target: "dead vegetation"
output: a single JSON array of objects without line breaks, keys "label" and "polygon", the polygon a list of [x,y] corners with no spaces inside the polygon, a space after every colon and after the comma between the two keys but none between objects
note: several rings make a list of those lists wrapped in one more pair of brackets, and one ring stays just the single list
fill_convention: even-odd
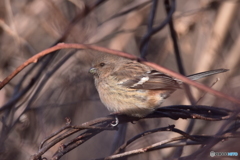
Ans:
[{"label": "dead vegetation", "polygon": [[[79,1],[75,0],[65,1],[61,0],[2,0],[0,4],[0,79],[2,88],[0,92],[0,159],[72,159],[149,159],[153,160],[166,159],[211,159],[210,152],[239,152],[239,98],[240,62],[240,13],[238,0],[177,0],[152,1],[138,0],[108,1],[104,0]],[[91,77],[88,73],[92,60],[99,51],[90,50],[86,48],[68,47],[73,49],[61,49],[61,44],[59,50],[49,51],[46,55],[32,60],[30,65],[21,71],[10,81],[5,83],[4,79],[14,72],[18,66],[23,66],[25,61],[44,50],[62,42],[67,43],[88,44],[117,50],[128,53],[157,64],[185,75],[218,68],[227,68],[228,72],[207,78],[200,82],[224,94],[221,98],[214,96],[208,92],[187,86],[171,95],[157,111],[147,117],[139,119],[117,114],[119,125],[114,127],[110,125],[115,122],[115,116],[110,114],[100,101]]]}]

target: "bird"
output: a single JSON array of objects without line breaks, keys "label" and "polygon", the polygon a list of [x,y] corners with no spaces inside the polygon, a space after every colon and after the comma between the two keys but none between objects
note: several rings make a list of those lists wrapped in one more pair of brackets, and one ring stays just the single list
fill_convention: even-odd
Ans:
[{"label": "bird", "polygon": [[[141,118],[144,117],[153,112],[162,104],[164,100],[170,96],[174,91],[180,88],[183,82],[182,81],[168,75],[162,73],[158,71],[153,68],[134,60],[110,54],[106,54],[98,57],[93,61],[92,66],[89,71],[93,76],[96,89],[97,89],[101,102],[105,105],[110,112]],[[201,78],[220,73],[228,71],[225,69],[217,69],[186,76],[192,80],[197,80]]]}]

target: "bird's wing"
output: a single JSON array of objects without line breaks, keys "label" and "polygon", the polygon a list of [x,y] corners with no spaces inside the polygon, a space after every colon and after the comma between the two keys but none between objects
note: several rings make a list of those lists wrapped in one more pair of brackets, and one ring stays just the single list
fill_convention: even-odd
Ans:
[{"label": "bird's wing", "polygon": [[174,90],[180,88],[178,81],[177,81],[171,77],[152,69],[147,66],[144,65],[137,62],[130,62],[123,65],[116,71],[111,75],[119,81],[118,85],[119,84],[129,88],[136,89],[156,90],[164,90],[169,89]]}]

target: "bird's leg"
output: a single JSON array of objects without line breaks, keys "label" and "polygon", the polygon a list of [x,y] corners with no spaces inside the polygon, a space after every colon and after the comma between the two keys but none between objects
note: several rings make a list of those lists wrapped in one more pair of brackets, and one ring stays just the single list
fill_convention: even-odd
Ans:
[{"label": "bird's leg", "polygon": [[113,127],[117,126],[119,124],[119,120],[117,116],[115,116],[115,121],[112,122],[111,125]]}]

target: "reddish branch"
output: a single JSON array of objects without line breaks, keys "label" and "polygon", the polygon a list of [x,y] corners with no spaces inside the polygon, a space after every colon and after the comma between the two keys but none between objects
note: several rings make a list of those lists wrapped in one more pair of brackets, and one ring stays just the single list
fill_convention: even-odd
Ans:
[{"label": "reddish branch", "polygon": [[235,103],[240,104],[240,100],[234,98],[226,94],[219,92],[208,87],[204,85],[193,81],[184,76],[165,68],[161,66],[151,62],[144,61],[133,55],[128,54],[123,52],[105,48],[103,47],[93,45],[79,44],[73,44],[75,43],[69,44],[59,43],[57,45],[47,49],[35,55],[29,59],[20,66],[13,72],[0,83],[0,89],[1,89],[13,78],[21,71],[26,67],[32,63],[36,63],[40,58],[53,52],[57,50],[64,49],[89,49],[116,55],[139,61],[144,64],[149,66],[159,71],[176,78],[186,83],[196,87],[199,89],[212,94],[219,97],[224,98]]}]

